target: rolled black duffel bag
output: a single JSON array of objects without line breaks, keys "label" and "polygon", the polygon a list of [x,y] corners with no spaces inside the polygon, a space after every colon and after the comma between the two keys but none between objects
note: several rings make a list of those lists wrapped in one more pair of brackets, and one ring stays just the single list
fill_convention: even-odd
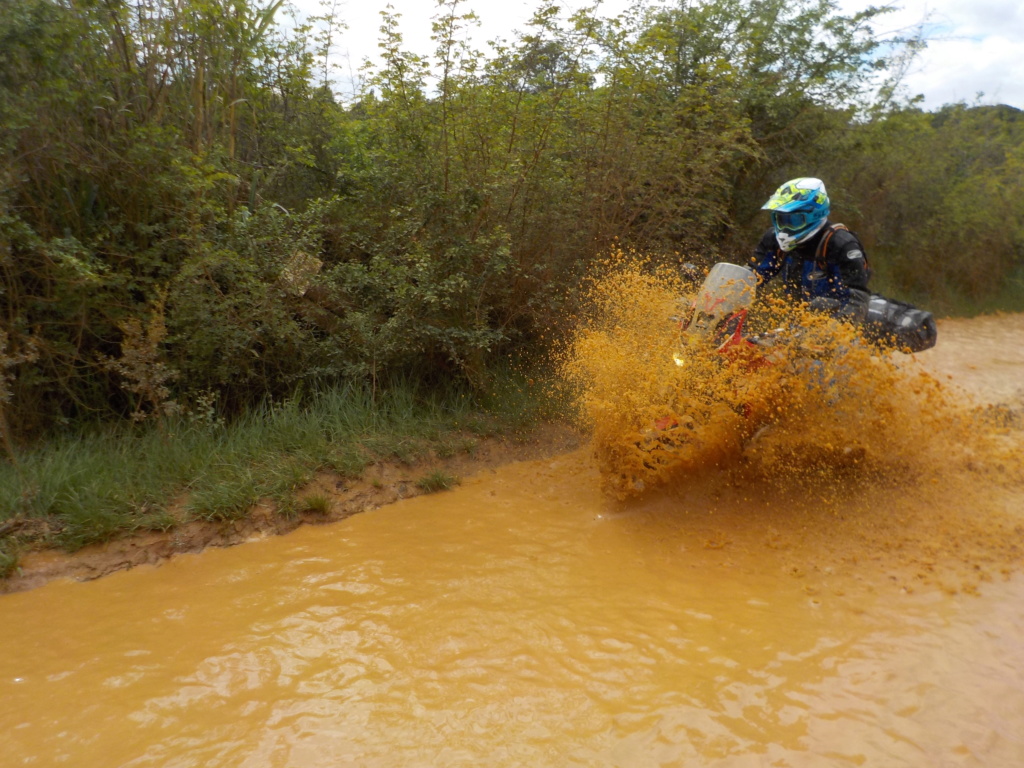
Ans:
[{"label": "rolled black duffel bag", "polygon": [[935,321],[931,313],[909,304],[875,294],[871,294],[868,301],[866,314],[862,322],[865,336],[883,346],[911,352],[920,352],[934,347],[937,339],[937,329]]}]

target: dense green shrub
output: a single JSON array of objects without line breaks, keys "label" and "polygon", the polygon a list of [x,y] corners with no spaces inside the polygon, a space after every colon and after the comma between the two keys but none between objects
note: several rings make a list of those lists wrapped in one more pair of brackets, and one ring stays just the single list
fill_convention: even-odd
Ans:
[{"label": "dense green shrub", "polygon": [[848,201],[849,222],[861,234],[874,257],[873,264],[885,289],[908,294],[947,311],[991,308],[997,306],[1024,308],[1024,286],[1021,282],[1024,251],[1024,112],[1008,107],[972,107],[956,103],[931,114],[912,108],[892,112],[871,122],[853,126],[836,161],[829,170]]},{"label": "dense green shrub", "polygon": [[934,114],[893,106],[893,83],[878,92],[879,51],[900,52],[899,41],[884,41],[873,31],[879,8],[844,17],[828,0],[710,0],[700,3],[641,2],[616,19],[583,10],[564,20],[551,0],[542,0],[527,28],[484,55],[469,44],[474,19],[453,0],[439,1],[431,57],[406,50],[394,14],[383,14],[382,61],[356,103],[340,104],[331,92],[325,58],[337,22],[331,18],[280,24],[281,0],[155,0],[146,3],[22,0],[0,5],[0,426],[8,453],[12,437],[109,417],[160,418],[214,403],[224,416],[325,383],[377,384],[396,373],[427,381],[461,380],[484,390],[496,361],[535,348],[562,320],[587,262],[617,246],[635,248],[670,263],[743,257],[764,223],[757,210],[769,191],[790,175],[825,177],[841,217],[866,237],[882,284],[913,297],[978,307],[1014,299],[1005,292],[1021,276],[1022,140],[1018,112],[953,106]]}]

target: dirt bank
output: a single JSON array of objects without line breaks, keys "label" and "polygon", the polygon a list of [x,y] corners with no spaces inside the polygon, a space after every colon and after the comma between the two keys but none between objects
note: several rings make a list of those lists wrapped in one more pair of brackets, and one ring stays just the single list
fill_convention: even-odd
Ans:
[{"label": "dirt bank", "polygon": [[89,580],[144,564],[155,564],[181,553],[194,553],[211,546],[224,547],[267,536],[285,534],[305,524],[324,524],[338,521],[355,514],[425,493],[416,482],[433,472],[442,471],[459,479],[509,462],[544,457],[568,451],[579,446],[583,439],[579,433],[564,425],[548,424],[517,438],[488,438],[477,441],[472,452],[442,459],[434,457],[408,464],[382,463],[373,465],[357,480],[346,479],[334,473],[322,473],[302,491],[299,498],[318,497],[330,501],[325,511],[306,511],[291,515],[281,515],[270,500],[261,501],[240,519],[222,522],[188,521],[164,532],[146,532],[87,547],[74,553],[51,549],[28,552],[21,559],[15,573],[6,580],[0,580],[0,593],[23,591],[59,578]]}]

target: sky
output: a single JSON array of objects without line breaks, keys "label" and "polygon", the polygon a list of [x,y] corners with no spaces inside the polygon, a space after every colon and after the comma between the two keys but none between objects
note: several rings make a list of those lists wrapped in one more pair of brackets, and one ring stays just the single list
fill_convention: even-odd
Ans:
[{"label": "sky", "polygon": [[[1024,3],[1019,0],[903,0],[891,3],[877,0],[839,0],[840,9],[849,14],[870,5],[891,5],[897,9],[880,20],[875,30],[882,36],[922,25],[929,42],[903,78],[908,94],[923,96],[922,106],[930,110],[952,102],[991,104],[1002,103],[1024,109]],[[348,91],[363,59],[376,57],[382,11],[387,0],[337,0],[337,14],[347,25],[334,49],[333,62],[340,66],[339,90]],[[486,42],[496,37],[511,38],[513,30],[523,28],[539,3],[532,0],[464,0],[461,9],[475,11],[482,24],[473,34],[474,44],[487,51]],[[406,49],[426,56],[432,53],[434,47],[430,39],[432,18],[437,12],[436,0],[389,0],[395,12],[401,14],[400,25]],[[599,13],[605,16],[615,16],[629,4],[629,0],[605,0]],[[320,13],[319,0],[292,0],[302,11]],[[585,4],[580,0],[565,0],[562,7],[571,11]]]}]

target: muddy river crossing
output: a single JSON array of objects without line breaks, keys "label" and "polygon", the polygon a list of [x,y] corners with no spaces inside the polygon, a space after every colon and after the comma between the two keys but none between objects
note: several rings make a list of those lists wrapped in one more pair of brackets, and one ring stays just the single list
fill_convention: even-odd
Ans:
[{"label": "muddy river crossing", "polygon": [[[516,463],[466,479],[456,491],[410,499],[337,523],[122,572],[90,583],[60,581],[0,599],[0,763],[5,766],[541,766],[1018,766],[1024,764],[1024,508],[1021,479],[1000,458],[982,457],[952,478],[917,478],[816,501],[806,487],[762,489],[756,483],[710,477],[620,503],[603,494],[589,448],[545,460]],[[963,387],[982,405],[999,405],[992,419],[979,408],[977,428],[999,432],[1009,458],[1020,450],[1024,379],[1024,316],[941,322],[939,347],[918,357],[947,387]]]}]

